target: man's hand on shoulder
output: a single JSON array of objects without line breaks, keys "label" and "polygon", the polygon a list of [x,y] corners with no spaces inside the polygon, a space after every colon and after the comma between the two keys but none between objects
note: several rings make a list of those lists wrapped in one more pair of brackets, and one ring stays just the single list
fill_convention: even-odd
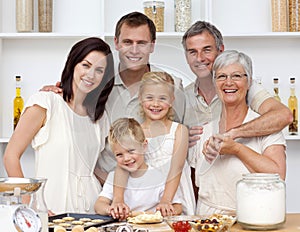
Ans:
[{"label": "man's hand on shoulder", "polygon": [[40,90],[40,91],[44,91],[48,92],[50,91],[58,94],[62,93],[62,89],[60,88],[60,84],[62,83],[58,82],[57,81],[56,85],[51,85],[43,86]]},{"label": "man's hand on shoulder", "polygon": [[189,128],[189,148],[193,147],[197,142],[200,138],[200,136],[203,132],[203,127],[201,126],[193,126]]}]

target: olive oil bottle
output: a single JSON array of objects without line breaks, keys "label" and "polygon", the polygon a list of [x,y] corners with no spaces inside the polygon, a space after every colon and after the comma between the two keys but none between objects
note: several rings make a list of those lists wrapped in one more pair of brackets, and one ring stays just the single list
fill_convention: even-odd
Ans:
[{"label": "olive oil bottle", "polygon": [[273,79],[273,83],[274,87],[273,86],[274,93],[274,97],[277,101],[281,102],[281,100],[279,94],[279,79],[278,77],[274,77]]},{"label": "olive oil bottle", "polygon": [[23,110],[24,105],[24,101],[22,97],[21,96],[21,76],[16,76],[16,95],[14,99],[13,105],[14,111],[14,129],[15,129],[20,118],[22,110]]},{"label": "olive oil bottle", "polygon": [[292,77],[290,79],[290,96],[288,100],[288,106],[291,111],[293,115],[293,121],[289,126],[289,134],[292,135],[297,135],[298,133],[298,103],[297,98],[295,95],[295,79],[296,78]]}]

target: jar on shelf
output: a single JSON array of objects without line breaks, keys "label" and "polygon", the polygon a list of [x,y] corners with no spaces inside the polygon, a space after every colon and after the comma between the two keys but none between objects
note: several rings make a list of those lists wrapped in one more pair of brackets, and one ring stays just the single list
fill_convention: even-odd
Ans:
[{"label": "jar on shelf", "polygon": [[154,23],[156,27],[156,31],[159,32],[163,32],[164,30],[164,2],[162,1],[145,1],[143,4],[144,8],[144,12]]},{"label": "jar on shelf", "polygon": [[286,203],[285,201],[286,197],[285,182],[281,180],[278,174],[262,173],[251,173],[247,174],[244,174],[242,179],[237,184],[237,207],[236,211],[237,215],[237,221],[244,229],[255,230],[267,230],[276,229],[283,225],[285,221],[286,209]]},{"label": "jar on shelf", "polygon": [[52,18],[53,4],[53,0],[38,0],[38,16],[39,28],[39,32],[52,32]]},{"label": "jar on shelf", "polygon": [[175,0],[175,31],[178,32],[185,32],[191,25],[191,0]]},{"label": "jar on shelf", "polygon": [[275,32],[285,32],[289,30],[288,27],[288,0],[271,0],[272,10],[272,31]]},{"label": "jar on shelf", "polygon": [[34,19],[34,1],[32,0],[16,0],[16,30],[19,32],[29,32],[33,31]]},{"label": "jar on shelf", "polygon": [[300,31],[300,0],[288,0],[289,2],[289,31],[291,32],[295,32]]}]

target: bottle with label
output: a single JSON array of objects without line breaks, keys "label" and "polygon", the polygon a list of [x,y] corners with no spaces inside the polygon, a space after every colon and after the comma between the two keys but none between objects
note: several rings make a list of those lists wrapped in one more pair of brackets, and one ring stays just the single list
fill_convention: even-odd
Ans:
[{"label": "bottle with label", "polygon": [[274,98],[280,102],[281,102],[281,100],[279,96],[279,79],[278,77],[274,77],[273,80],[274,88],[273,86],[274,92]]},{"label": "bottle with label", "polygon": [[289,134],[292,135],[297,135],[298,133],[298,103],[297,98],[295,95],[295,79],[296,78],[292,77],[290,79],[290,96],[288,100],[288,106],[291,111],[293,115],[293,121],[289,126]]},{"label": "bottle with label", "polygon": [[22,110],[23,110],[24,104],[23,98],[21,96],[21,76],[16,76],[16,95],[14,99],[13,105],[14,111],[14,129],[15,129],[20,118]]}]

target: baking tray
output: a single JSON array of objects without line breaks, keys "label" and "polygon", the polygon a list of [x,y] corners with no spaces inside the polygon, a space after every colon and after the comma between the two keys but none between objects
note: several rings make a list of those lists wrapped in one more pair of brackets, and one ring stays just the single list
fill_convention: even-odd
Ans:
[{"label": "baking tray", "polygon": [[[83,225],[83,226],[85,230],[91,227],[98,227],[114,222],[118,221],[118,219],[113,219],[112,217],[108,216],[104,216],[96,214],[88,214],[70,213],[63,213],[65,214],[60,214],[53,216],[49,216],[49,222],[53,222],[53,220],[57,219],[61,219],[65,217],[72,217],[75,219],[73,220],[78,220],[82,218],[89,218],[93,220],[94,219],[102,219],[103,221],[98,223],[94,223],[89,225]],[[75,225],[71,225],[70,227],[66,227],[66,230],[70,232]],[[54,226],[52,227],[49,226],[49,232],[54,232]],[[57,223],[56,225],[58,225]]]}]

